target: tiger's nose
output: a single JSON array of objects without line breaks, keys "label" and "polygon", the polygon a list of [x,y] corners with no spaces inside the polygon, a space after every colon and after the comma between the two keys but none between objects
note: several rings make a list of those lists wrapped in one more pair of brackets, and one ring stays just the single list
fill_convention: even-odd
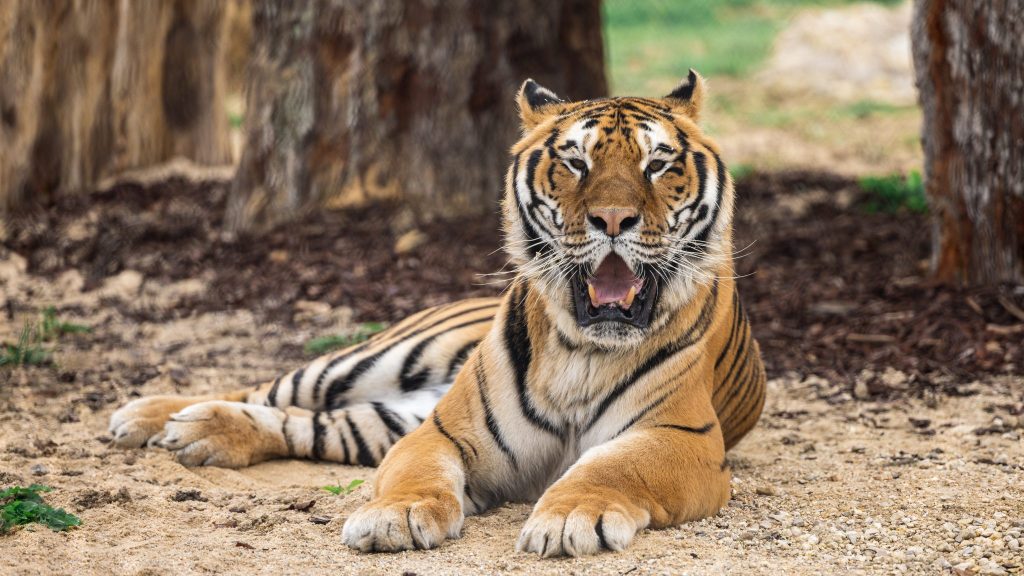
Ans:
[{"label": "tiger's nose", "polygon": [[588,220],[597,228],[602,231],[610,237],[615,237],[635,226],[639,222],[637,211],[632,208],[599,208],[590,210],[588,214]]}]

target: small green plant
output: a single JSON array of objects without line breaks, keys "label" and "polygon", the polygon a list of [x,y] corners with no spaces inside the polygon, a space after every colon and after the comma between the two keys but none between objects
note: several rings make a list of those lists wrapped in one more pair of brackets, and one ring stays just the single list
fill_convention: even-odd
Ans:
[{"label": "small green plant", "polygon": [[865,206],[869,212],[883,212],[894,213],[904,210],[914,213],[923,213],[927,211],[927,203],[922,176],[919,171],[912,171],[907,176],[893,175],[878,177],[861,177],[860,186],[869,196]]},{"label": "small green plant", "polygon": [[42,524],[55,531],[64,531],[81,524],[81,519],[61,509],[56,509],[45,503],[40,493],[51,492],[52,488],[38,484],[34,484],[26,488],[17,486],[0,491],[0,534],[6,534],[16,526],[34,523]]},{"label": "small green plant", "polygon": [[40,326],[40,339],[44,341],[53,341],[66,334],[88,333],[91,329],[87,326],[64,321],[57,318],[55,307],[50,306],[44,309]]},{"label": "small green plant", "polygon": [[323,486],[322,489],[336,495],[347,495],[353,492],[357,488],[365,482],[361,479],[353,479],[347,486],[335,485],[331,485]]},{"label": "small green plant", "polygon": [[49,351],[44,348],[39,341],[38,332],[32,323],[25,323],[16,344],[3,344],[0,348],[0,366],[12,366],[45,365],[52,361]]},{"label": "small green plant", "polygon": [[47,365],[53,363],[52,352],[44,343],[49,342],[54,342],[64,335],[68,334],[90,332],[89,327],[60,320],[57,316],[55,308],[49,307],[42,312],[42,318],[38,321],[26,321],[15,344],[0,344],[0,366],[8,366]]},{"label": "small green plant", "polygon": [[373,335],[383,330],[388,326],[385,323],[375,322],[362,323],[353,334],[347,335],[333,335],[315,338],[306,343],[304,350],[307,355],[318,355],[349,346],[365,341]]}]

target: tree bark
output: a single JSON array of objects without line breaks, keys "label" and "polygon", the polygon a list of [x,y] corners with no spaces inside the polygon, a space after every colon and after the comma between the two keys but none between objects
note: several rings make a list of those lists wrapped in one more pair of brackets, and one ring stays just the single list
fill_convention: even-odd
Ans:
[{"label": "tree bark", "polygon": [[382,198],[401,198],[417,219],[428,220],[458,215],[494,213],[503,184],[510,147],[518,131],[513,94],[527,76],[576,99],[606,94],[599,0],[432,1],[356,0],[318,0],[306,3],[281,0],[254,0],[253,55],[247,92],[246,141],[231,196],[228,221],[233,228],[261,227],[287,218],[302,208],[315,205],[345,206]]},{"label": "tree bark", "polygon": [[1024,284],[1024,0],[916,0],[912,39],[915,68],[924,117],[923,142],[925,154],[926,185],[934,220],[932,262],[933,273],[944,282],[973,285],[993,285],[1001,283]]},{"label": "tree bark", "polygon": [[182,156],[203,164],[223,164],[231,162],[227,118],[224,110],[225,72],[222,40],[233,4],[228,0],[185,0],[136,2],[129,0],[8,0],[0,3],[0,208],[4,211],[26,200],[45,201],[54,193],[86,190],[105,177]]}]

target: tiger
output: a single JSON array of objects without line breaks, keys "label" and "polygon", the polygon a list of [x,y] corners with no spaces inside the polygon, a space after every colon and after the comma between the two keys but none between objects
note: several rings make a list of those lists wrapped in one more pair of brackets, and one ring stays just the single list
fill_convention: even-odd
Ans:
[{"label": "tiger", "polygon": [[500,298],[469,299],[420,311],[363,342],[324,356],[258,387],[198,397],[155,396],[134,400],[112,414],[110,429],[115,445],[127,447],[162,446],[186,466],[245,467],[271,458],[303,458],[378,467],[372,498],[349,516],[342,527],[343,543],[360,552],[429,549],[460,536],[465,518],[506,502],[535,502],[515,549],[548,557],[624,550],[641,529],[666,527],[716,514],[731,496],[731,469],[725,453],[754,427],[764,407],[766,372],[735,284],[732,236],[734,187],[717,145],[698,127],[707,84],[694,70],[664,98],[613,97],[572,102],[528,79],[516,94],[523,135],[513,147],[501,208],[505,247],[516,273]]}]

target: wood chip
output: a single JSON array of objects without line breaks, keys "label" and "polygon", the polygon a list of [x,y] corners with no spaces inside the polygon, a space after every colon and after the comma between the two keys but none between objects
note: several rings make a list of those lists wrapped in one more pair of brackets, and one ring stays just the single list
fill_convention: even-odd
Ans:
[{"label": "wood chip", "polygon": [[846,335],[846,340],[852,342],[876,344],[888,344],[893,343],[897,340],[893,336],[881,334],[867,334],[851,333]]},{"label": "wood chip", "polygon": [[1003,295],[999,295],[997,299],[1004,309],[1019,320],[1024,321],[1024,311],[1013,302]]},{"label": "wood chip", "polygon": [[1024,333],[1024,324],[1010,325],[1009,326],[990,324],[986,324],[986,330],[1001,335],[1012,335],[1020,333]]}]

